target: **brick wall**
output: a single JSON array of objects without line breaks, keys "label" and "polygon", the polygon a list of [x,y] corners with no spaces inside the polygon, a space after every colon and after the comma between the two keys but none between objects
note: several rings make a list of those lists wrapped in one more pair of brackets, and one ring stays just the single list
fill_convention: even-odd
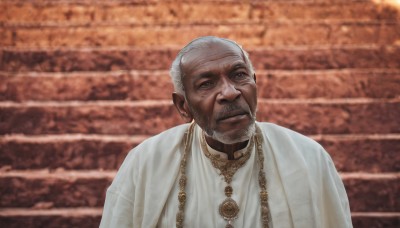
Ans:
[{"label": "brick wall", "polygon": [[265,1],[211,0],[205,1],[119,0],[115,1],[73,0],[1,0],[0,5],[0,194],[0,227],[98,227],[106,189],[129,149],[148,137],[182,122],[173,107],[169,97],[172,89],[167,70],[180,47],[194,38],[202,35],[215,35],[236,40],[248,50],[256,68],[260,98],[258,120],[274,122],[310,136],[322,143],[332,156],[345,184],[350,201],[354,227],[399,227],[400,221],[399,189],[400,181],[400,2],[395,0],[285,0]]}]

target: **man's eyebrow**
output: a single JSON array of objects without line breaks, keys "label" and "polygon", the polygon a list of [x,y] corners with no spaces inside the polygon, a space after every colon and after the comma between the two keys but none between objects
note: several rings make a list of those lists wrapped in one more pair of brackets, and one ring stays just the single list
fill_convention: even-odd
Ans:
[{"label": "man's eyebrow", "polygon": [[246,63],[242,62],[237,62],[239,63],[235,63],[231,68],[233,70],[239,69],[242,68],[246,68],[247,70],[248,67]]},{"label": "man's eyebrow", "polygon": [[211,71],[206,71],[202,72],[198,74],[197,74],[193,77],[196,79],[206,78],[210,78],[215,74]]},{"label": "man's eyebrow", "polygon": [[[235,70],[244,68],[247,69],[248,67],[249,66],[245,63],[241,61],[235,63],[230,66],[225,66],[227,67],[226,70],[228,70],[230,72],[235,71]],[[202,72],[199,73],[194,75],[193,78],[196,80],[204,78],[210,78],[214,76],[215,76],[215,71],[214,73],[211,69],[210,71],[206,71]]]}]

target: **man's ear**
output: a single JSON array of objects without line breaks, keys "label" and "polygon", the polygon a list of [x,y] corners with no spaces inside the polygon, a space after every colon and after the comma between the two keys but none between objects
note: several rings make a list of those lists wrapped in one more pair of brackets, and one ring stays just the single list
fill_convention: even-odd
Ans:
[{"label": "man's ear", "polygon": [[173,92],[172,95],[173,102],[179,114],[180,114],[184,121],[188,123],[192,121],[193,119],[193,117],[191,113],[185,98],[183,95],[175,92]]}]

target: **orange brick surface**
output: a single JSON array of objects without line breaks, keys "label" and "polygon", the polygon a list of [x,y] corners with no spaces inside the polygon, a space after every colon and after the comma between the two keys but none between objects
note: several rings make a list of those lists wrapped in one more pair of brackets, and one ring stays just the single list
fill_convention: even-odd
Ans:
[{"label": "orange brick surface", "polygon": [[354,228],[400,227],[399,185],[400,175],[400,4],[393,0],[313,0],[277,1],[206,0],[202,1],[180,0],[120,0],[114,1],[74,0],[46,1],[38,0],[0,1],[0,227],[98,227],[106,189],[129,150],[147,138],[182,122],[171,102],[172,85],[168,73],[171,62],[181,47],[193,38],[204,35],[215,35],[237,40],[249,53],[256,71],[259,100],[258,120],[273,122],[308,135],[323,145],[330,154],[343,180],[349,197]]}]

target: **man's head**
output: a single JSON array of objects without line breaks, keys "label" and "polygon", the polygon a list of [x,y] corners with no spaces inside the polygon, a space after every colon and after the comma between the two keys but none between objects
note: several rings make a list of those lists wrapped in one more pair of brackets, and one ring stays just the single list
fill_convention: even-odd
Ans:
[{"label": "man's head", "polygon": [[257,105],[257,95],[254,70],[246,52],[238,45],[232,41],[215,37],[202,37],[193,41],[183,48],[175,60],[172,65],[171,72],[175,88],[175,93],[173,93],[173,101],[179,112],[188,122],[194,119],[199,126],[204,130],[207,136],[224,144],[231,144],[248,140],[255,130],[255,116]]}]

